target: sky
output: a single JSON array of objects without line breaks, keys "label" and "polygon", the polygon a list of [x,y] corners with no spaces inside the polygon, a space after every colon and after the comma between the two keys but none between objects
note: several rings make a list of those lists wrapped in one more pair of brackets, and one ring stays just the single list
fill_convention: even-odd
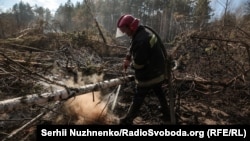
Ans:
[{"label": "sky", "polygon": [[[42,6],[42,7],[50,9],[50,10],[53,14],[60,5],[60,4],[64,4],[69,0],[0,0],[0,10],[5,11],[12,8],[13,5],[22,1],[25,3],[29,3],[31,7],[32,6],[36,5],[38,6]],[[211,0],[211,3],[212,7],[215,11],[215,16],[219,16],[222,13],[224,6],[223,4],[227,1],[225,0]],[[244,3],[247,0],[230,0],[232,3],[232,9],[234,9]],[[75,4],[77,1],[81,2],[84,0],[71,0],[71,1],[75,6]]]},{"label": "sky", "polygon": [[[219,17],[223,14],[225,7],[226,0],[211,0],[211,5],[212,9],[214,9],[215,10],[214,17]],[[230,5],[229,9],[233,11],[237,10],[239,7],[243,7],[247,0],[229,0],[230,4]]]},{"label": "sky", "polygon": [[[60,5],[60,4],[64,4],[69,0],[0,0],[0,9],[3,11],[5,11],[12,8],[14,4],[19,3],[21,1],[23,1],[25,3],[29,3],[30,6],[36,6],[34,5],[41,6],[44,8],[46,8],[50,9],[51,12],[54,13]],[[77,1],[81,2],[84,0],[71,0],[71,1],[75,6],[75,4]]]}]

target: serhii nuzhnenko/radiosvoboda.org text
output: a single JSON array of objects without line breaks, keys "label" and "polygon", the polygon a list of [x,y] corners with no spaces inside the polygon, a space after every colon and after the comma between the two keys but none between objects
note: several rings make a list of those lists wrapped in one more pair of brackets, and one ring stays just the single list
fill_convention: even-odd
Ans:
[{"label": "serhii nuzhnenko/radiosvoboda.org text", "polygon": [[167,129],[159,131],[159,130],[150,129],[144,130],[140,129],[132,130],[125,129],[113,130],[112,129],[102,130],[96,131],[98,130],[92,130],[88,129],[84,130],[70,129],[56,129],[53,131],[51,131],[46,129],[42,129],[41,132],[41,136],[196,136],[200,138],[204,138],[205,131],[186,131],[181,129],[177,130],[169,130]]}]

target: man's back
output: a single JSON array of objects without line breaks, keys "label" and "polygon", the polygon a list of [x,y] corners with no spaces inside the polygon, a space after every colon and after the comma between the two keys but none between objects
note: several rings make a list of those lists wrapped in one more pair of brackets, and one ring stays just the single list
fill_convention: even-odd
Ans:
[{"label": "man's back", "polygon": [[157,36],[143,26],[139,26],[136,32],[132,38],[131,46],[130,51],[132,58],[134,62],[133,67],[135,70],[135,76],[138,81],[149,81],[155,78],[159,77],[165,73],[165,65],[164,67],[165,60],[164,56],[162,52],[161,45],[159,42],[160,39],[157,38]]}]

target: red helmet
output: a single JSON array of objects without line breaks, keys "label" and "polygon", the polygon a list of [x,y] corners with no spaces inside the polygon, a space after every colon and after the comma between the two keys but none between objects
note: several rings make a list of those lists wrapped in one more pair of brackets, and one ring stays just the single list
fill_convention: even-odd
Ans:
[{"label": "red helmet", "polygon": [[137,28],[139,24],[139,22],[140,20],[136,18],[131,15],[127,14],[126,14],[122,16],[121,16],[117,23],[117,26],[118,28],[123,27],[125,26],[130,27],[131,30],[135,31]]}]

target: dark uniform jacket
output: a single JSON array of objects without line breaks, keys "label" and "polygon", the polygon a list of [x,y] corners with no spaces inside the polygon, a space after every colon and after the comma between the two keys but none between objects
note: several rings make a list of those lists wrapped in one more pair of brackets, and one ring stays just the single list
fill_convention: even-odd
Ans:
[{"label": "dark uniform jacket", "polygon": [[164,62],[165,60],[164,55],[162,51],[161,45],[159,41],[161,39],[157,39],[157,36],[147,29],[144,26],[140,25],[133,36],[131,41],[129,53],[131,57],[132,62],[131,66],[135,71],[135,78],[138,85],[139,86],[149,86],[163,81],[165,77],[165,67]]}]

